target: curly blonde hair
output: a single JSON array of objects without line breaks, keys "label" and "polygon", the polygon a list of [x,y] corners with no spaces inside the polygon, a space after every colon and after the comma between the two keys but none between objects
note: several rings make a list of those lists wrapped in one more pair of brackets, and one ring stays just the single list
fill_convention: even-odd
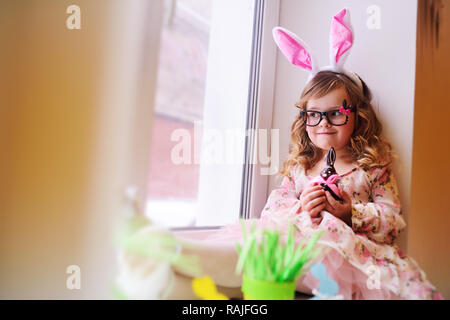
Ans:
[{"label": "curly blonde hair", "polygon": [[[343,74],[337,73],[330,71],[322,71],[317,73],[304,89],[299,100],[295,105],[301,110],[306,110],[306,106],[309,99],[314,98],[320,98],[334,90],[344,87],[346,90],[350,99],[351,105],[356,107],[355,127],[347,147],[352,159],[362,169],[367,170],[371,168],[383,166],[391,164],[393,159],[391,144],[381,135],[382,129],[382,125],[378,119],[371,103],[372,96],[370,91],[366,84],[361,80],[363,87],[362,91],[351,79]],[[313,168],[322,157],[322,150],[314,145],[307,134],[306,127],[299,113],[293,123],[291,129],[291,142],[289,150],[289,154],[282,167],[279,173],[284,176],[290,177],[290,171],[296,165],[300,165],[306,170]]]}]

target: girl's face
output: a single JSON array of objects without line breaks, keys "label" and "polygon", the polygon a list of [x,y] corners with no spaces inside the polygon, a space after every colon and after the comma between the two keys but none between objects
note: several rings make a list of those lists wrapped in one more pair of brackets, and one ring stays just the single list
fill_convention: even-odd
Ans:
[{"label": "girl's face", "polygon": [[[337,151],[346,147],[349,142],[355,126],[355,112],[350,112],[348,121],[345,125],[339,126],[335,126],[329,123],[326,117],[322,115],[322,120],[318,125],[313,127],[309,126],[306,126],[306,130],[310,139],[315,146],[327,152],[332,146]],[[326,111],[339,109],[342,105],[345,98],[348,104],[350,104],[350,100],[344,87],[333,90],[326,95],[320,98],[312,98],[308,100],[306,110],[312,110],[324,112]]]}]

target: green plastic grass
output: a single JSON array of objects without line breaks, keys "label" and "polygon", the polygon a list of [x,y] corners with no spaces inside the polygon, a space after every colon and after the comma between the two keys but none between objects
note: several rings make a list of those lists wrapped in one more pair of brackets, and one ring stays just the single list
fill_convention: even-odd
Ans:
[{"label": "green plastic grass", "polygon": [[245,273],[247,277],[257,280],[284,282],[294,281],[306,271],[306,265],[316,257],[321,252],[322,248],[315,245],[324,232],[322,231],[317,231],[306,245],[302,240],[296,247],[295,242],[295,232],[293,223],[288,226],[288,232],[286,241],[282,241],[282,236],[281,232],[273,230],[265,230],[257,229],[255,225],[252,226],[249,234],[247,234],[244,220],[242,220],[243,236],[244,241],[242,247],[237,242],[237,249],[239,257],[236,269],[237,274]]}]

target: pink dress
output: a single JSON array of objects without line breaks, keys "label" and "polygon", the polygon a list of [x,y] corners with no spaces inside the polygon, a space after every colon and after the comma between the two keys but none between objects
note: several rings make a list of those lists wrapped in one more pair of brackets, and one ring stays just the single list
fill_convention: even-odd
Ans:
[{"label": "pink dress", "polygon": [[[255,221],[247,221],[247,225],[255,222],[261,227],[274,227],[283,228],[290,222],[295,223],[299,231],[298,238],[309,237],[319,229],[326,231],[318,242],[327,248],[326,254],[321,261],[325,266],[329,277],[339,284],[339,294],[346,299],[444,299],[427,279],[426,275],[412,258],[405,255],[393,241],[399,233],[406,225],[402,216],[396,181],[390,167],[375,168],[366,171],[358,167],[341,176],[339,186],[352,198],[352,227],[326,211],[322,211],[320,221],[313,221],[307,212],[301,210],[299,198],[302,191],[313,177],[306,176],[304,168],[297,166],[292,169],[290,178],[284,177],[280,187],[272,191],[262,212],[261,218]],[[242,239],[241,224],[230,225],[208,237],[209,240],[232,241]],[[309,271],[297,281],[311,289],[318,289],[318,281]]]}]

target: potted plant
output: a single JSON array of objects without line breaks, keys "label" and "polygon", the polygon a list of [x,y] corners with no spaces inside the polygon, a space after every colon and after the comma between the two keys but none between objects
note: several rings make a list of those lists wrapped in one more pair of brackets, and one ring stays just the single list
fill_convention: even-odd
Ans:
[{"label": "potted plant", "polygon": [[306,272],[314,258],[320,253],[322,248],[315,245],[321,236],[321,231],[314,233],[306,244],[303,239],[297,246],[295,243],[294,225],[289,225],[286,240],[283,242],[283,232],[278,230],[259,229],[253,226],[249,234],[247,234],[245,225],[243,222],[243,245],[237,244],[237,249],[239,256],[238,262],[236,268],[236,272],[240,274],[243,272],[242,285],[242,291],[246,300],[292,300],[295,296],[296,281],[302,274]]}]

